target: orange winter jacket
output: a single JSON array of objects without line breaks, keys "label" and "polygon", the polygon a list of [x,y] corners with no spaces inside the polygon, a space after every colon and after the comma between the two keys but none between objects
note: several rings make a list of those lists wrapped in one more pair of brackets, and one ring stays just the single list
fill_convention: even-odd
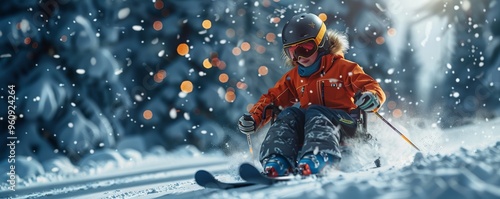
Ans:
[{"label": "orange winter jacket", "polygon": [[262,126],[268,122],[272,111],[268,108],[266,120],[262,121],[262,114],[264,108],[272,103],[283,108],[291,106],[300,101],[300,108],[306,108],[312,105],[322,105],[330,108],[339,109],[349,112],[356,108],[353,97],[358,92],[363,92],[367,91],[372,92],[377,95],[381,105],[385,100],[386,96],[380,86],[371,76],[367,75],[357,63],[344,59],[343,54],[327,54],[322,57],[320,68],[314,73],[307,77],[301,77],[298,73],[297,67],[295,67],[282,76],[280,80],[276,83],[274,87],[269,89],[267,94],[263,94],[258,101],[249,111],[256,123],[257,128]]}]

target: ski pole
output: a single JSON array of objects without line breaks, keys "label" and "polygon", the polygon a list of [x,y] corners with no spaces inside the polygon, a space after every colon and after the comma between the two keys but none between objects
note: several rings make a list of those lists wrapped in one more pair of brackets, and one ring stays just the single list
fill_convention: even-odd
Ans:
[{"label": "ski pole", "polygon": [[253,155],[253,150],[252,145],[251,138],[250,134],[247,134],[247,140],[249,147],[250,154]]},{"label": "ski pole", "polygon": [[377,112],[372,112],[377,116],[389,126],[403,138],[403,139],[417,150],[420,151],[420,149],[415,145],[403,134],[398,130],[382,116]]},{"label": "ski pole", "polygon": [[[247,141],[249,148],[250,154],[253,155],[253,151],[251,139],[250,133],[245,133],[247,136]],[[251,115],[248,114],[244,114],[245,121],[246,120],[252,120],[253,122],[253,117],[252,119]]]}]

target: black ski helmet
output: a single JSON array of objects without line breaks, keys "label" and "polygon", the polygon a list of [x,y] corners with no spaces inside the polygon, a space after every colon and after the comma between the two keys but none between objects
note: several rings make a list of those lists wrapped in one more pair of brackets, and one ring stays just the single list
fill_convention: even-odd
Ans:
[{"label": "black ski helmet", "polygon": [[311,39],[315,41],[319,52],[323,52],[328,51],[329,47],[328,37],[326,33],[326,26],[324,23],[317,15],[309,13],[302,13],[292,17],[284,26],[282,32],[282,36],[283,48],[286,49],[286,48],[303,42]]}]

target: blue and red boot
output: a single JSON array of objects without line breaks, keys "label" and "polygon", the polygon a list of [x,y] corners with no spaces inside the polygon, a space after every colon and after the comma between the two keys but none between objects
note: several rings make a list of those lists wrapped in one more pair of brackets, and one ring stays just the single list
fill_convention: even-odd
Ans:
[{"label": "blue and red boot", "polygon": [[289,175],[293,171],[291,166],[287,159],[280,155],[272,155],[265,163],[264,168],[264,172],[267,176],[272,177],[284,176]]},{"label": "blue and red boot", "polygon": [[340,162],[340,158],[334,156],[330,154],[324,153],[319,153],[315,155],[312,153],[307,153],[298,163],[298,167],[300,175],[306,176],[314,174],[318,174],[322,172],[325,167],[329,166],[333,166],[339,162]]}]

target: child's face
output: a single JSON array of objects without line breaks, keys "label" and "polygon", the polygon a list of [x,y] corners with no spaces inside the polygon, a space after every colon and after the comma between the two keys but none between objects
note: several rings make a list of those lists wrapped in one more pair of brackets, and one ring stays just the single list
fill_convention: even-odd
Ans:
[{"label": "child's face", "polygon": [[314,54],[306,58],[302,57],[298,57],[300,58],[296,61],[305,67],[309,67],[310,66],[315,62],[318,55],[318,54],[317,50]]},{"label": "child's face", "polygon": [[312,65],[315,61],[318,55],[318,48],[314,40],[309,40],[302,43],[295,45],[287,47],[285,47],[285,51],[289,57],[291,59],[306,67]]}]

